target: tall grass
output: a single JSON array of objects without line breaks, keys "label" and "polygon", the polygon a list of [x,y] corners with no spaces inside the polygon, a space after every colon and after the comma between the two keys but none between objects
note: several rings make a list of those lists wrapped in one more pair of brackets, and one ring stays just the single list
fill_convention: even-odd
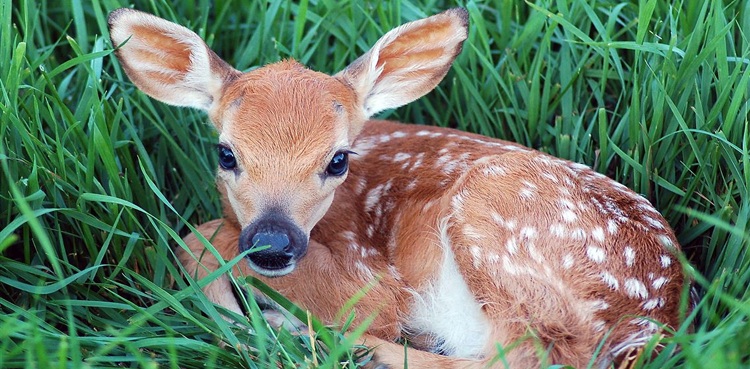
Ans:
[{"label": "tall grass", "polygon": [[[0,367],[154,367],[187,368],[295,366],[351,367],[364,360],[340,334],[341,328],[327,329],[316,324],[318,339],[275,331],[266,326],[253,300],[246,301],[253,313],[245,326],[230,326],[220,317],[223,312],[200,293],[201,283],[182,276],[171,251],[192,225],[221,215],[213,180],[216,138],[202,114],[168,107],[135,91],[112,56],[106,28],[107,13],[125,5],[162,16],[195,30],[226,60],[243,70],[292,56],[316,70],[334,72],[347,65],[392,27],[457,5],[448,1],[313,1],[289,2],[250,0],[184,2],[99,0],[90,1],[0,0],[0,299]],[[750,220],[750,103],[750,1],[547,1],[490,0],[461,2],[471,14],[470,39],[446,80],[435,92],[407,107],[383,115],[390,119],[454,127],[507,139],[589,165],[643,194],[666,216],[684,247],[701,294],[697,310],[685,319],[694,324],[694,333],[686,325],[666,343],[682,349],[673,356],[662,354],[638,364],[645,368],[729,368],[750,366]]]}]

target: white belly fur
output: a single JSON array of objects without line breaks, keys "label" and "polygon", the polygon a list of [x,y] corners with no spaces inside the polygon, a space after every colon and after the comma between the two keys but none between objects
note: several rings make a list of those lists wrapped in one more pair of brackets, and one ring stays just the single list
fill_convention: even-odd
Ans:
[{"label": "white belly fur", "polygon": [[410,333],[418,335],[425,335],[434,337],[434,350],[449,356],[469,358],[477,358],[481,357],[490,336],[490,325],[479,304],[470,291],[458,268],[447,232],[447,217],[439,225],[441,244],[443,251],[443,261],[438,275],[427,288],[414,294],[414,300],[407,326]]}]

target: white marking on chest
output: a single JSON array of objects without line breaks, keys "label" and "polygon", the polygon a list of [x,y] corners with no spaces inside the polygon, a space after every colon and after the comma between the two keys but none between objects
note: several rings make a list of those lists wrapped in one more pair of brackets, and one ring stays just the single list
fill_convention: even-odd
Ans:
[{"label": "white marking on chest", "polygon": [[439,345],[436,349],[448,356],[475,358],[481,355],[490,336],[490,323],[482,311],[481,306],[474,298],[458,268],[447,231],[447,217],[439,226],[443,256],[443,260],[437,277],[422,291],[416,294],[407,326],[409,331],[416,334],[425,334],[434,336]]}]

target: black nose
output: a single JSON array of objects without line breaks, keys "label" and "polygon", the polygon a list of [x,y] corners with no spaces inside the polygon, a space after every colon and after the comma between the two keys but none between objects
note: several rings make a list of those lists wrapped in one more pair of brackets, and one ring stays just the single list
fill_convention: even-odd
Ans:
[{"label": "black nose", "polygon": [[307,239],[303,231],[279,211],[270,211],[260,217],[242,231],[239,243],[240,252],[250,250],[247,256],[250,262],[250,266],[258,273],[269,276],[285,274],[292,270],[296,262],[307,250]]},{"label": "black nose", "polygon": [[254,247],[258,247],[269,246],[269,249],[274,250],[274,252],[286,252],[287,248],[290,244],[289,236],[285,233],[263,231],[265,232],[259,232],[254,235],[251,240],[254,246]]}]

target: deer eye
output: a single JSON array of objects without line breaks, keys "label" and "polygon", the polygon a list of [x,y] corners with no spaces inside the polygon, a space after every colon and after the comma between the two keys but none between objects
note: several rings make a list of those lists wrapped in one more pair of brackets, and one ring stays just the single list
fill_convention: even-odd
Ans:
[{"label": "deer eye", "polygon": [[333,157],[326,169],[326,174],[330,176],[342,176],[347,172],[348,168],[348,156],[349,152],[339,151]]},{"label": "deer eye", "polygon": [[232,170],[236,168],[236,159],[231,149],[220,144],[218,148],[219,152],[219,164],[222,169],[227,170]]}]

